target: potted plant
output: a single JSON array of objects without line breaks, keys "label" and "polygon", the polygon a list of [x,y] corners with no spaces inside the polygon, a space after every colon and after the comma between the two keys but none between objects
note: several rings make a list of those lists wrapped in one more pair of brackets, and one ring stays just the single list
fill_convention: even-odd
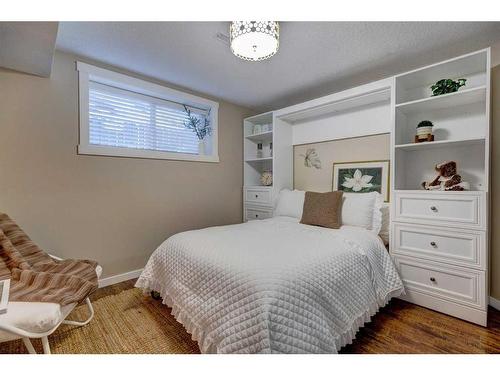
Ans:
[{"label": "potted plant", "polygon": [[417,126],[417,136],[419,141],[423,141],[428,140],[431,138],[432,134],[433,123],[431,121],[425,120],[420,122]]},{"label": "potted plant", "polygon": [[433,85],[431,87],[432,92],[432,96],[436,96],[450,93],[457,92],[461,86],[465,86],[466,79],[462,78],[455,80],[450,79],[442,79],[438,81]]},{"label": "potted plant", "polygon": [[211,135],[212,130],[209,118],[210,118],[210,109],[207,113],[202,119],[200,115],[193,114],[191,110],[184,104],[184,109],[189,119],[184,123],[185,128],[192,130],[196,135],[198,139],[198,155],[205,155],[205,144],[204,140],[207,135]]}]

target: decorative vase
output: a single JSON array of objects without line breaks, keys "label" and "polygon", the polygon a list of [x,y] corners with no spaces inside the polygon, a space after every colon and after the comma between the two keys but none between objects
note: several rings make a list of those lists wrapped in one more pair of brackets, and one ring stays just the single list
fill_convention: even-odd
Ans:
[{"label": "decorative vase", "polygon": [[261,184],[264,186],[271,186],[273,182],[273,178],[272,171],[264,171],[261,173],[260,180]]},{"label": "decorative vase", "polygon": [[427,139],[428,137],[428,135],[432,135],[432,126],[421,126],[423,127],[419,127],[416,129],[418,138],[421,139]]},{"label": "decorative vase", "polygon": [[201,155],[205,155],[205,144],[204,140],[199,140],[198,145],[198,154]]}]

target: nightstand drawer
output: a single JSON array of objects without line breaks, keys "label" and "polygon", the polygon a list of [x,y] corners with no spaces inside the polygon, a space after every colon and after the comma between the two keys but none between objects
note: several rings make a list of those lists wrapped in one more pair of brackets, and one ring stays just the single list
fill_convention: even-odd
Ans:
[{"label": "nightstand drawer", "polygon": [[419,257],[425,259],[444,262],[469,267],[485,269],[486,256],[485,251],[485,236],[484,232],[479,232],[457,231],[445,228],[396,223],[393,225],[394,241],[394,246],[393,253],[396,254]]},{"label": "nightstand drawer", "polygon": [[437,193],[433,192],[421,193],[407,193],[395,192],[395,221],[406,221],[445,225],[454,227],[459,226],[466,226],[476,228],[480,228],[484,225],[482,212],[483,208],[483,197],[481,193],[475,194],[461,194],[458,192],[453,192]]},{"label": "nightstand drawer", "polygon": [[262,188],[256,187],[244,187],[244,201],[247,202],[256,204],[269,205],[272,203],[272,192],[271,188],[267,188],[263,187]]},{"label": "nightstand drawer", "polygon": [[271,208],[267,208],[252,206],[245,206],[244,211],[245,211],[244,215],[245,221],[255,220],[259,220],[271,218],[273,216],[273,212]]},{"label": "nightstand drawer", "polygon": [[486,303],[484,294],[485,276],[485,272],[449,266],[445,266],[430,262],[422,262],[409,258],[396,256],[395,260],[398,270],[406,288],[446,300],[467,305],[476,308],[484,308]]}]

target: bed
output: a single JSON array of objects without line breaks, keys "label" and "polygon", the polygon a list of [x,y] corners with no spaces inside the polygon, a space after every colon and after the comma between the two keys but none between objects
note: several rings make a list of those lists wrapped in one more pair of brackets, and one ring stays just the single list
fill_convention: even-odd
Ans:
[{"label": "bed", "polygon": [[339,230],[300,224],[298,218],[277,216],[270,219],[184,232],[168,238],[152,255],[136,284],[146,292],[158,291],[164,303],[171,307],[174,315],[198,343],[202,353],[336,353],[343,346],[351,343],[357,332],[374,314],[392,298],[404,293],[403,284],[380,238],[374,232],[361,228],[344,225]]}]

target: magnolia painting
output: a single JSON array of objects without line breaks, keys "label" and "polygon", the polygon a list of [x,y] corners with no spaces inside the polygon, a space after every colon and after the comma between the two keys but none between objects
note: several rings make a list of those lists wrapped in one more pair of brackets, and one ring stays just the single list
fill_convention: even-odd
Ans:
[{"label": "magnolia painting", "polygon": [[380,193],[384,196],[384,200],[388,202],[389,166],[389,161],[375,161],[373,162],[334,163],[333,172],[333,190],[339,190],[347,192],[360,193],[364,193],[376,191]]},{"label": "magnolia painting", "polygon": [[305,154],[301,154],[301,155],[304,159],[304,166],[308,168],[312,167],[317,169],[321,169],[321,161],[317,152],[316,149],[312,148],[308,148]]}]

